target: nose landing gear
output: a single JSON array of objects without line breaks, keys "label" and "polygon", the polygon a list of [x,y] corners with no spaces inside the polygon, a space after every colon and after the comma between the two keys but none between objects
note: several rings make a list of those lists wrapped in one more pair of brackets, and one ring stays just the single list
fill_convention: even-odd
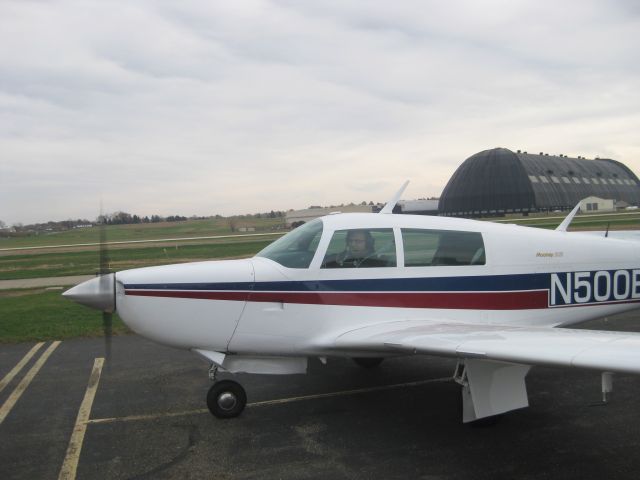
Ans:
[{"label": "nose landing gear", "polygon": [[232,418],[238,416],[245,408],[247,399],[245,389],[237,382],[230,380],[222,380],[214,384],[209,390],[207,396],[207,405],[211,413],[218,418]]},{"label": "nose landing gear", "polygon": [[241,414],[245,407],[247,399],[245,390],[239,383],[232,380],[224,380],[216,382],[216,378],[218,367],[213,365],[209,372],[210,379],[215,382],[209,390],[207,394],[207,405],[211,413],[218,418],[232,418]]}]

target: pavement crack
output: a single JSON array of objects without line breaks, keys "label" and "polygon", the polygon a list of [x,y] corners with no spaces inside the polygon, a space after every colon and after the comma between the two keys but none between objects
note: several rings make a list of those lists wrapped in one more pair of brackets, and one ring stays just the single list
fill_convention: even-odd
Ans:
[{"label": "pavement crack", "polygon": [[193,424],[187,425],[174,425],[177,427],[186,428],[188,432],[187,443],[178,454],[168,461],[146,472],[130,477],[129,480],[140,480],[156,478],[158,474],[159,474],[184,461],[194,449],[195,445],[199,442],[201,436],[199,431],[197,425]]}]

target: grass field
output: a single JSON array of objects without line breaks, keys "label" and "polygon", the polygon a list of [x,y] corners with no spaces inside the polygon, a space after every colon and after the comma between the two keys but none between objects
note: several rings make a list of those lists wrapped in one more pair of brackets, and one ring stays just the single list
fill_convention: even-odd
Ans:
[{"label": "grass field", "polygon": [[[62,290],[53,290],[33,289],[31,290],[8,290],[0,291],[0,343],[13,343],[31,341],[62,340],[69,338],[103,336],[102,313],[85,307],[61,297]],[[113,331],[114,335],[130,332],[116,314],[113,318]]]},{"label": "grass field", "polygon": [[[169,247],[148,247],[111,249],[109,253],[109,266],[111,270],[117,271],[125,269],[156,265],[213,259],[248,257],[253,255],[270,243],[274,238],[264,240],[238,240],[208,244],[184,245]],[[88,274],[95,274],[99,267],[99,255],[97,250],[70,252],[58,252],[35,254],[14,255],[0,258],[0,280],[36,278]]]},{"label": "grass field", "polygon": [[[120,225],[109,225],[105,227],[107,241],[145,240],[152,239],[194,237],[216,235],[228,235],[233,233],[230,228],[229,219],[223,218],[222,219],[190,220],[182,222],[166,222],[142,224]],[[12,248],[32,246],[62,245],[99,242],[99,227],[92,227],[69,230],[64,232],[45,234],[16,238],[0,238],[0,248]],[[263,232],[278,231],[283,224],[283,218],[241,218],[236,220],[236,227],[253,227],[257,233]]]},{"label": "grass field", "polygon": [[[96,336],[102,336],[102,314],[61,297],[62,290],[29,289],[25,290],[0,290],[0,343],[13,343]],[[273,241],[273,237],[258,239],[239,237],[202,243],[159,246],[152,244],[130,248],[113,248],[109,250],[110,268],[117,271],[129,268],[212,259],[250,257]],[[97,248],[88,250],[84,248],[77,251],[50,251],[46,253],[39,251],[0,257],[0,280],[34,278],[86,274],[94,274],[98,268],[99,256]],[[176,228],[166,229],[146,229],[147,238],[166,238],[180,235]],[[113,320],[113,334],[127,333],[128,329],[115,314]],[[89,237],[79,236],[70,242],[90,243]],[[189,229],[180,231],[187,236],[202,236]],[[113,228],[109,235],[109,240],[113,240],[111,234],[123,229]],[[132,232],[116,237],[123,239]],[[58,243],[67,243],[69,236]],[[206,234],[213,233],[208,229]]]},{"label": "grass field", "polygon": [[[601,214],[593,214],[577,215],[571,223],[569,230],[579,230],[592,229],[605,230],[608,224],[611,229],[640,229],[640,213],[632,212],[625,212],[623,213]],[[500,223],[511,223],[540,228],[546,228],[550,229],[555,228],[562,222],[568,213],[568,211],[563,214],[556,213],[549,215],[542,214],[525,217],[519,216],[521,215],[497,219],[484,219]]]}]

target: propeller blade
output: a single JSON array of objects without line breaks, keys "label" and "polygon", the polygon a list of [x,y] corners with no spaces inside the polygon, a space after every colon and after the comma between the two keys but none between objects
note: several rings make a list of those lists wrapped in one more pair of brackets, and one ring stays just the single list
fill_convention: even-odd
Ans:
[{"label": "propeller blade", "polygon": [[103,334],[105,341],[105,357],[108,367],[111,351],[112,331],[113,319],[112,314],[116,309],[116,273],[110,271],[110,261],[107,247],[106,236],[105,218],[101,210],[99,221],[99,270],[96,277],[81,283],[69,289],[61,295],[80,304],[102,311]]},{"label": "propeller blade", "polygon": [[101,218],[99,230],[99,271],[100,275],[110,273],[109,266],[110,262],[108,249],[106,239],[106,231],[105,218],[101,213]]},{"label": "propeller blade", "polygon": [[112,313],[108,312],[103,312],[103,331],[105,342],[105,362],[109,368],[110,363],[111,353],[112,329]]},{"label": "propeller blade", "polygon": [[[102,212],[102,205],[101,207],[101,220],[99,234],[100,234],[99,267],[99,273],[101,277],[111,274],[109,266],[110,262],[108,249],[106,239],[106,228],[105,217]],[[105,310],[102,315],[103,323],[104,346],[105,360],[108,368],[110,364],[112,333],[112,310],[110,311]],[[115,291],[115,285],[112,290]],[[115,297],[114,299],[114,308],[115,306]]]}]

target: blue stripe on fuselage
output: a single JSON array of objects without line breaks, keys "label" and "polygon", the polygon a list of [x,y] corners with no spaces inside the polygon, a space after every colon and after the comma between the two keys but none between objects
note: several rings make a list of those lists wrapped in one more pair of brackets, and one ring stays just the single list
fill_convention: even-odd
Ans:
[{"label": "blue stripe on fuselage", "polygon": [[338,292],[342,291],[363,292],[441,291],[461,292],[470,291],[492,291],[539,290],[550,288],[550,273],[545,273],[528,274],[453,277],[365,279],[287,281],[267,282],[184,283],[125,284],[125,289],[136,290],[183,290],[244,291],[248,290],[267,291],[313,292],[324,291]]}]

